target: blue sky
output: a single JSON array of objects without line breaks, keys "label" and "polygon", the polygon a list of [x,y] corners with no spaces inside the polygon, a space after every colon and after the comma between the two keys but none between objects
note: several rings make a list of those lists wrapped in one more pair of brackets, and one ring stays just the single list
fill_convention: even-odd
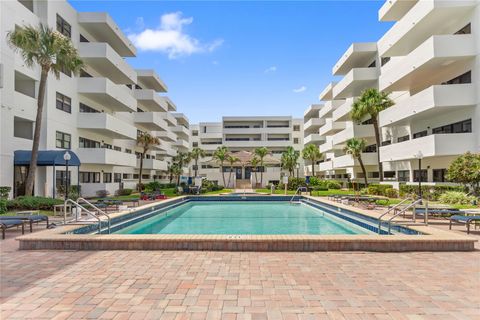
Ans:
[{"label": "blue sky", "polygon": [[301,118],[305,109],[312,103],[318,103],[318,95],[332,79],[331,68],[352,42],[376,41],[390,28],[391,24],[378,21],[378,10],[384,1],[235,2],[208,2],[112,1],[69,1],[78,11],[107,11],[138,47],[137,57],[129,60],[135,68],[154,68],[169,87],[169,95],[177,105],[179,112],[185,113],[192,123],[203,121],[219,121],[223,115],[291,115]]}]

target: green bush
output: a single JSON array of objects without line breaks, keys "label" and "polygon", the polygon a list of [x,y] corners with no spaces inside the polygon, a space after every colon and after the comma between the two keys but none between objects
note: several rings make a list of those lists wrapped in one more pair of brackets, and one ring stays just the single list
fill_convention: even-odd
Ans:
[{"label": "green bush", "polygon": [[120,189],[116,191],[116,195],[119,196],[128,196],[132,194],[133,190],[134,189],[123,188],[125,189]]},{"label": "green bush", "polygon": [[319,186],[321,186],[324,180],[321,180],[317,177],[311,176],[310,179],[310,186],[314,187]]},{"label": "green bush", "polygon": [[328,189],[341,189],[342,185],[340,182],[333,180],[327,180],[327,185]]},{"label": "green bush", "polygon": [[7,212],[7,203],[8,201],[6,199],[0,198],[0,214],[3,214]]},{"label": "green bush", "polygon": [[200,192],[203,193],[222,190],[224,189],[224,187],[212,181],[204,179],[202,182],[202,186]]},{"label": "green bush", "polygon": [[144,191],[147,192],[160,191],[161,189],[161,183],[157,181],[152,181],[154,182],[150,182],[144,185]]},{"label": "green bush", "polygon": [[[438,201],[441,195],[446,192],[449,191],[465,192],[466,188],[463,186],[438,185],[432,186],[422,185],[422,193],[423,197],[427,198],[433,201]],[[401,184],[400,187],[400,193],[399,193],[401,197],[409,197],[407,196],[418,197],[418,185],[409,185]]]},{"label": "green bush", "polygon": [[439,198],[440,202],[448,204],[458,204],[465,205],[473,203],[476,199],[476,197],[467,195],[467,194],[463,192],[453,191],[447,191],[442,194],[441,194]]},{"label": "green bush", "polygon": [[386,188],[384,192],[384,196],[391,198],[397,198],[398,196],[398,190],[397,190],[393,188]]},{"label": "green bush", "polygon": [[15,199],[7,201],[7,208],[10,210],[14,209],[17,210],[53,210],[53,206],[58,204],[62,204],[63,200],[45,197],[27,196],[20,196]]},{"label": "green bush", "polygon": [[384,184],[371,184],[369,185],[368,186],[368,194],[372,195],[385,196],[386,196],[386,189],[392,189],[393,186],[392,185]]},{"label": "green bush", "polygon": [[0,199],[8,199],[9,192],[11,191],[11,187],[7,186],[1,186],[0,189]]},{"label": "green bush", "polygon": [[[78,199],[81,195],[81,186],[73,185],[72,184],[69,188],[69,199],[73,199],[74,200]],[[57,194],[62,198],[64,198],[66,190],[65,189],[65,185],[57,185]]]}]

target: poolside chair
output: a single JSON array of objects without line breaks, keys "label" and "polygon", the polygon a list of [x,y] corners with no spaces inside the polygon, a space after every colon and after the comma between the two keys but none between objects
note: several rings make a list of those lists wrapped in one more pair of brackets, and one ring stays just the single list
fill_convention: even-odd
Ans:
[{"label": "poolside chair", "polygon": [[24,234],[24,224],[25,222],[26,221],[17,219],[17,220],[12,219],[10,220],[6,219],[0,221],[0,227],[2,230],[2,239],[5,239],[5,233],[6,229],[14,227],[22,226],[22,234]]},{"label": "poolside chair", "polygon": [[33,223],[39,223],[45,221],[47,225],[47,229],[49,226],[49,219],[47,215],[17,215],[13,216],[0,216],[0,222],[12,220],[21,220],[25,222],[29,222],[30,228],[30,232],[33,232]]},{"label": "poolside chair", "polygon": [[451,229],[452,225],[452,222],[461,223],[466,224],[467,230],[467,234],[471,233],[470,232],[470,224],[473,222],[479,222],[480,220],[480,215],[471,216],[461,215],[453,215],[455,216],[451,216],[450,219],[449,229]]}]

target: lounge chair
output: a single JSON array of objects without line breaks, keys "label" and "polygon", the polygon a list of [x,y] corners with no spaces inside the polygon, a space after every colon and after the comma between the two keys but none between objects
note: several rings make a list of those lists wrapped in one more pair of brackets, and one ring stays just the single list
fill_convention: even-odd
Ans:
[{"label": "lounge chair", "polygon": [[466,224],[467,230],[467,234],[469,234],[470,230],[470,225],[472,222],[476,222],[480,221],[480,215],[471,216],[461,215],[455,215],[450,217],[450,223],[449,227],[451,230],[452,224],[452,222],[461,223]]},{"label": "lounge chair", "polygon": [[30,232],[33,232],[33,223],[37,223],[45,221],[47,225],[47,229],[49,226],[49,219],[47,215],[17,215],[13,216],[0,216],[0,222],[14,220],[21,220],[25,222],[29,222],[30,228]]},{"label": "lounge chair", "polygon": [[12,220],[6,219],[0,221],[0,226],[2,230],[2,239],[5,239],[5,233],[6,229],[14,227],[22,226],[22,234],[24,234],[24,225],[25,221],[23,220],[15,219],[17,220],[11,219]]},{"label": "lounge chair", "polygon": [[[466,213],[463,211],[458,210],[460,209],[450,208],[428,208],[428,214],[431,215],[442,215],[440,216],[446,215],[450,216],[457,215],[463,215]],[[421,215],[425,214],[425,208],[417,208],[416,207],[415,212],[417,215]]]}]

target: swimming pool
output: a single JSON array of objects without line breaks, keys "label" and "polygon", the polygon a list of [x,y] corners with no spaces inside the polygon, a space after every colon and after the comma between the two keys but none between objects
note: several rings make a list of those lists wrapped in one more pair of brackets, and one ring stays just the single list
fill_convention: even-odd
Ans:
[{"label": "swimming pool", "polygon": [[305,204],[293,204],[287,201],[228,201],[191,201],[119,230],[114,233],[121,234],[192,234],[245,235],[287,235],[294,234],[317,235],[330,235],[341,234],[348,235],[371,234],[369,230],[342,219],[336,217],[322,210],[317,209]]}]

